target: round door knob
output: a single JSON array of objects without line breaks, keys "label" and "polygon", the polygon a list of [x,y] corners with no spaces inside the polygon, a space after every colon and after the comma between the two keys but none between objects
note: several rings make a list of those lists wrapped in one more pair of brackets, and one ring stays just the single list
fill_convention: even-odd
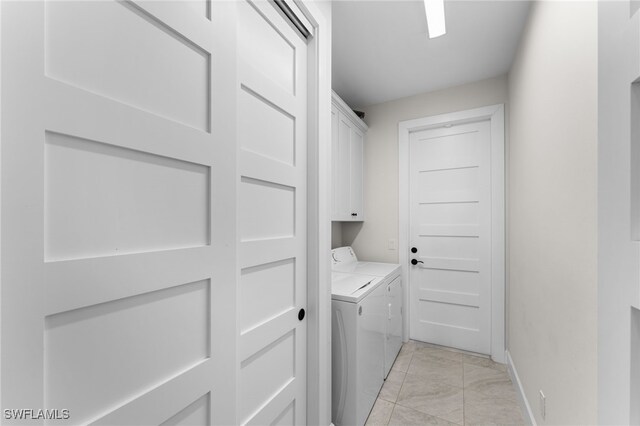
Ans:
[{"label": "round door knob", "polygon": [[298,318],[301,322],[304,319],[305,315],[305,311],[304,309],[300,309],[298,313]]},{"label": "round door knob", "polygon": [[411,249],[411,253],[417,253],[418,249],[416,247],[412,247]]},{"label": "round door knob", "polygon": [[412,259],[411,262],[412,265],[417,265],[419,263],[424,263],[423,261],[419,261],[416,259]]}]

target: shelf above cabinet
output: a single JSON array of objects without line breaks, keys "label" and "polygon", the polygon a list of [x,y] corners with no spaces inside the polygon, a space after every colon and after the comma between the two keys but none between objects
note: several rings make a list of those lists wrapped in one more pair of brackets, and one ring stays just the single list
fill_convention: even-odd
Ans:
[{"label": "shelf above cabinet", "polygon": [[349,106],[342,100],[336,92],[332,90],[332,107],[336,108],[346,116],[351,122],[355,126],[364,134],[368,131],[368,126],[361,118],[357,116]]}]

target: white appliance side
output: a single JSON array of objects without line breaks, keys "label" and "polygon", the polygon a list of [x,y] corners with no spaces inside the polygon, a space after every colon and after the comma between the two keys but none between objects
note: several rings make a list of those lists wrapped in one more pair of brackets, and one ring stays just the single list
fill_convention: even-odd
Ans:
[{"label": "white appliance side", "polygon": [[353,275],[376,276],[380,277],[384,283],[380,284],[385,288],[385,300],[382,307],[383,322],[385,326],[384,335],[384,377],[386,378],[389,373],[402,344],[403,322],[402,318],[403,310],[403,299],[401,281],[401,269],[399,264],[375,262],[358,261],[355,253],[350,246],[336,248],[332,250],[332,275],[336,277],[348,274]]},{"label": "white appliance side", "polygon": [[355,344],[356,340],[357,304],[333,300],[332,305],[332,359],[332,381],[331,385],[332,393],[331,419],[333,424],[337,426],[344,424],[355,424],[356,393],[352,390],[356,387],[356,367],[357,348]]},{"label": "white appliance side", "polygon": [[385,307],[386,297],[386,286],[380,285],[361,301],[358,308],[358,329],[357,344],[358,348],[357,371],[359,389],[355,389],[358,394],[358,401],[356,425],[364,425],[373,406],[384,381],[384,347],[386,323]]},{"label": "white appliance side", "polygon": [[386,285],[387,320],[386,323],[387,328],[385,335],[385,378],[387,377],[398,354],[402,346],[402,317],[403,313],[402,304],[402,278],[398,276]]},{"label": "white appliance side", "polygon": [[336,426],[347,425],[364,425],[383,384],[385,323],[383,314],[386,286],[379,286],[359,303],[353,303],[337,300],[332,300],[332,421]]}]

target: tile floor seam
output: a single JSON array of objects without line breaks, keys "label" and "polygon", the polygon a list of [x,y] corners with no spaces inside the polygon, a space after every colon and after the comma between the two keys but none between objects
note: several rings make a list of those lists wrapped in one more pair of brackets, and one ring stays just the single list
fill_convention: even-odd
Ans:
[{"label": "tile floor seam", "polygon": [[465,363],[463,361],[462,363],[462,377],[463,391],[462,400],[463,420],[463,425],[466,425],[466,411],[465,406],[466,408],[465,399],[465,390],[464,392],[465,386],[465,371],[464,367]]},{"label": "tile floor seam", "polygon": [[421,413],[438,419],[443,421],[461,426],[464,426],[464,419],[462,424],[454,422],[450,420],[445,419],[436,415],[425,412],[416,408],[397,403],[396,403],[394,407],[398,405],[404,408],[410,409]]},{"label": "tile floor seam", "polygon": [[[399,401],[400,391],[398,394],[398,399],[395,404],[425,414],[429,416],[435,417],[453,424],[457,424],[463,426],[464,424],[464,415],[463,416],[463,423],[458,423],[454,421],[445,419],[437,415],[432,412],[428,412],[423,409],[413,406],[406,405],[397,401]],[[448,383],[440,381],[434,381],[433,384],[439,384],[450,388],[454,388],[460,392],[464,395],[464,388],[448,384]],[[404,386],[404,381],[403,384]]]},{"label": "tile floor seam", "polygon": [[405,374],[403,378],[402,383],[400,386],[400,388],[396,396],[396,401],[394,401],[394,404],[398,405],[397,401],[402,391],[402,389],[406,380],[407,376],[407,375],[406,371]]},{"label": "tile floor seam", "polygon": [[391,414],[388,421],[387,421],[385,426],[388,426],[390,424],[392,417],[393,419],[393,414],[394,414],[397,403],[396,405],[395,402],[393,408],[392,406]]}]

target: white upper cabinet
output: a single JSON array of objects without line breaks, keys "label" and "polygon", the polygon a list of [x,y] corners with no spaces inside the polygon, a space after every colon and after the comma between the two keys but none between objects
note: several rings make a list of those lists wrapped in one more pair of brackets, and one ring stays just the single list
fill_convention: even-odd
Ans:
[{"label": "white upper cabinet", "polygon": [[337,94],[333,91],[332,98],[332,221],[364,221],[363,185],[363,170],[364,136],[368,128],[366,124],[347,106]]}]

